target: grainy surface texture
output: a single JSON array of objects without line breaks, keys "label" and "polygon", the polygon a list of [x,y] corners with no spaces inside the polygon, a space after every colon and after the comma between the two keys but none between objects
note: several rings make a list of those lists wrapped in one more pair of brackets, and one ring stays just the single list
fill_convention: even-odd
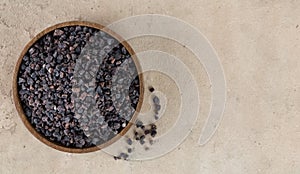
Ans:
[{"label": "grainy surface texture", "polygon": [[[296,174],[300,173],[300,82],[299,78],[300,54],[300,2],[292,0],[284,1],[257,0],[245,2],[237,0],[215,1],[201,1],[197,0],[181,1],[176,0],[154,1],[135,0],[127,1],[87,1],[63,1],[53,0],[31,1],[1,0],[0,5],[0,138],[0,174],[21,173],[66,173],[130,173],[134,174],[145,173],[173,173],[210,174],[229,173],[234,174],[247,173],[252,174],[265,173],[279,174],[283,173]],[[183,20],[193,25],[207,37],[217,51],[224,69],[227,85],[227,101],[223,119],[219,128],[212,139],[204,146],[197,145],[199,135],[209,112],[211,98],[209,80],[201,63],[197,62],[193,54],[180,45],[169,40],[155,37],[148,37],[138,38],[128,41],[137,52],[152,49],[163,50],[179,57],[189,68],[196,78],[201,98],[199,117],[191,133],[183,143],[170,153],[157,159],[142,162],[117,160],[101,151],[84,154],[73,154],[65,153],[52,149],[40,142],[32,136],[22,123],[13,104],[12,95],[12,84],[13,70],[19,55],[27,42],[43,29],[60,22],[76,20],[84,20],[107,25],[122,18],[146,13],[170,15]],[[151,85],[157,90],[164,92],[168,97],[168,106],[163,117],[157,124],[160,131],[167,131],[169,124],[175,123],[174,116],[178,110],[180,94],[171,79],[159,73],[149,72],[145,74],[145,85]],[[144,109],[150,106],[144,105]]]}]

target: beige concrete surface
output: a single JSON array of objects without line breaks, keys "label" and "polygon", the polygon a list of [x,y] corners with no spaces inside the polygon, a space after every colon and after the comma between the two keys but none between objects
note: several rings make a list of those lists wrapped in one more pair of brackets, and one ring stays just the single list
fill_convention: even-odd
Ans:
[{"label": "beige concrete surface", "polygon": [[[102,173],[117,174],[128,173],[137,174],[141,173],[200,174],[239,174],[244,173],[255,174],[259,173],[264,174],[300,174],[300,82],[299,78],[300,72],[300,1],[292,0],[261,0],[245,1],[237,0],[215,1],[189,0],[185,1],[171,0],[160,1],[142,0],[119,1],[111,0],[54,1],[46,0],[37,1],[29,0],[0,0],[0,173]],[[86,154],[70,154],[57,151],[48,147],[33,137],[26,129],[18,116],[11,97],[13,68],[19,55],[25,44],[39,32],[47,27],[60,22],[74,20],[85,20],[100,23],[106,25],[123,18],[146,13],[155,14],[163,14],[173,16],[192,24],[206,36],[217,51],[224,69],[227,85],[227,101],[223,119],[219,128],[209,143],[204,146],[197,145],[198,138],[209,111],[210,99],[210,85],[205,71],[203,67],[188,50],[177,44],[165,39],[147,37],[134,39],[129,42],[138,51],[153,49],[169,52],[181,58],[196,77],[201,97],[201,108],[198,121],[188,138],[175,150],[160,158],[147,161],[116,161],[110,156],[100,151]],[[172,114],[178,104],[179,94],[177,89],[167,85],[172,84],[171,80],[156,73],[147,73],[146,83],[150,83],[169,94],[172,99],[171,105],[163,121],[168,122],[173,119]],[[168,130],[164,126],[161,130]]]}]

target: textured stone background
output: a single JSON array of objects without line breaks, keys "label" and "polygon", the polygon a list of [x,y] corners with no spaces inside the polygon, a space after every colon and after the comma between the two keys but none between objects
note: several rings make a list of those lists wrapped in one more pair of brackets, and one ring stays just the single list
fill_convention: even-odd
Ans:
[{"label": "textured stone background", "polygon": [[[1,0],[0,7],[0,173],[120,173],[195,173],[210,174],[229,173],[233,174],[248,173],[298,174],[300,170],[300,82],[299,78],[300,72],[300,2],[295,0],[282,1],[278,0],[256,0],[245,2],[238,0],[214,1],[205,1],[193,0],[186,1],[170,0],[161,1],[141,0],[119,1],[111,0],[54,1],[46,0],[37,1],[29,0]],[[194,56],[179,45],[163,39],[146,37],[135,39],[130,42],[137,51],[152,49],[158,49],[169,52],[181,58],[191,70],[195,76],[201,92],[201,106],[200,117],[192,132],[185,142],[172,152],[158,159],[140,162],[114,161],[112,157],[100,151],[87,154],[68,154],[51,149],[34,138],[25,128],[18,116],[11,98],[12,74],[17,59],[25,44],[39,32],[47,27],[60,22],[74,20],[86,20],[106,25],[122,18],[145,13],[155,13],[173,16],[183,20],[195,26],[208,38],[218,53],[226,75],[228,98],[223,120],[217,132],[210,142],[204,146],[198,146],[197,141],[208,111],[210,100],[210,87],[204,70],[201,64],[196,62]],[[173,102],[166,114],[165,120],[172,119],[172,107],[176,108],[178,104],[176,100],[179,96],[177,89],[166,84],[173,82],[160,74],[148,73],[146,83],[150,83],[171,96]],[[165,79],[165,83],[159,83],[160,79]]]}]

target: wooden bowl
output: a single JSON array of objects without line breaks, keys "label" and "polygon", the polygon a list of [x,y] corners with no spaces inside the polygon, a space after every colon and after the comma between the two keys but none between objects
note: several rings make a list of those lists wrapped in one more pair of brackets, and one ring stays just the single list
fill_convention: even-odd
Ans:
[{"label": "wooden bowl", "polygon": [[[34,37],[25,47],[21,53],[17,61],[14,72],[13,83],[13,97],[16,108],[21,119],[25,125],[28,130],[39,140],[49,146],[55,149],[66,152],[73,153],[84,153],[96,151],[104,148],[108,146],[116,141],[127,132],[135,121],[140,110],[142,105],[144,92],[143,81],[143,77],[141,73],[141,67],[135,54],[135,53],[128,43],[117,34],[111,30],[99,24],[83,21],[71,21],[69,22],[59,23],[44,30]],[[68,27],[70,26],[84,26],[92,28],[103,31],[115,38],[117,40],[127,49],[136,67],[138,74],[140,86],[140,94],[139,99],[136,110],[128,124],[122,131],[111,139],[104,143],[100,145],[86,148],[71,148],[60,145],[50,141],[34,129],[24,113],[19,96],[18,91],[18,87],[17,82],[19,69],[23,58],[28,51],[31,46],[42,37],[50,32],[62,27]]]}]

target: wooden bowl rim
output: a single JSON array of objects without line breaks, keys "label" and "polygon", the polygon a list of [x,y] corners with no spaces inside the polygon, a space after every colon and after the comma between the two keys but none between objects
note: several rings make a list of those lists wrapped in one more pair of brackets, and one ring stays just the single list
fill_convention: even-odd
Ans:
[{"label": "wooden bowl rim", "polygon": [[[14,71],[13,84],[12,83],[13,89],[13,98],[15,106],[21,119],[25,126],[29,131],[32,134],[40,141],[49,146],[60,151],[72,153],[82,153],[93,152],[107,147],[125,135],[132,125],[136,120],[141,108],[143,101],[144,94],[143,77],[140,64],[132,47],[119,35],[113,31],[106,27],[100,24],[84,21],[68,21],[51,26],[45,29],[35,36],[30,42],[26,44],[17,61]],[[52,31],[59,28],[66,27],[70,26],[84,26],[97,29],[98,30],[103,31],[110,35],[121,43],[128,51],[134,63],[137,70],[140,84],[140,94],[139,99],[136,110],[133,115],[127,126],[118,134],[108,141],[98,146],[91,147],[85,148],[68,148],[50,141],[35,130],[27,118],[23,110],[20,100],[18,92],[18,86],[17,84],[19,69],[23,58],[28,51],[31,46],[42,37]]]}]

